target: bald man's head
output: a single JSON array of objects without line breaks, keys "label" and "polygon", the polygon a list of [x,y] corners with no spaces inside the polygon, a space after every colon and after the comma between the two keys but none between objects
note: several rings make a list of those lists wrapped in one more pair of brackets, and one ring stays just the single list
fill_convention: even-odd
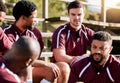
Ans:
[{"label": "bald man's head", "polygon": [[12,55],[15,55],[13,56],[17,58],[18,56],[19,60],[21,56],[21,59],[26,60],[28,60],[30,57],[33,61],[36,57],[37,59],[40,53],[40,47],[38,41],[34,39],[27,36],[23,36],[17,40],[13,45],[10,51],[12,52]]}]

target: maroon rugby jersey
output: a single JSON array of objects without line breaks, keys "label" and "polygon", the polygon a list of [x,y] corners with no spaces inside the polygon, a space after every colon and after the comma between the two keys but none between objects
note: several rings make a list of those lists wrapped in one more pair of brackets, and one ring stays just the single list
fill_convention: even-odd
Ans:
[{"label": "maroon rugby jersey", "polygon": [[88,28],[83,25],[81,25],[81,29],[79,31],[75,31],[70,25],[69,23],[61,26],[57,29],[55,31],[52,37],[52,49],[56,48],[60,48],[65,50],[67,55],[75,56],[79,56],[85,53],[86,53],[87,47],[88,47],[90,46],[92,41],[92,37],[94,33],[94,31]]},{"label": "maroon rugby jersey", "polygon": [[0,83],[26,83],[22,81],[21,81],[19,77],[14,73],[6,67],[6,62],[1,56],[0,58]]},{"label": "maroon rugby jersey", "polygon": [[105,65],[106,66],[102,67],[99,65],[95,63],[93,62],[95,61],[92,61],[91,57],[88,57],[84,59],[78,61],[74,63],[71,67],[71,71],[69,79],[69,82],[67,83],[75,83],[79,81],[82,81],[84,83],[120,83],[120,60],[119,60],[112,55],[110,55],[109,59]]},{"label": "maroon rugby jersey", "polygon": [[41,47],[41,51],[44,47],[44,45],[41,32],[36,28],[31,28],[33,29],[30,29],[35,35]]},{"label": "maroon rugby jersey", "polygon": [[12,44],[12,42],[10,42],[10,41],[7,36],[6,36],[1,28],[0,29],[0,56],[4,55],[5,52],[11,48]]},{"label": "maroon rugby jersey", "polygon": [[9,26],[4,28],[4,33],[6,34],[10,41],[14,43],[20,36],[28,36],[33,38],[37,40],[38,40],[39,43],[41,47],[41,51],[43,49],[44,45],[42,39],[42,37],[40,31],[36,28],[30,29],[28,26],[28,30],[27,28],[23,33],[15,24],[15,22],[13,25],[9,25]]}]

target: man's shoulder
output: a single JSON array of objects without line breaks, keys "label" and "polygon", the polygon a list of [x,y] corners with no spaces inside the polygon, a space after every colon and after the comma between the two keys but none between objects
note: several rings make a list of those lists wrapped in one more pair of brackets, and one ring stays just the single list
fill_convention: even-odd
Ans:
[{"label": "man's shoulder", "polygon": [[80,66],[82,67],[83,65],[83,67],[87,65],[90,61],[90,56],[89,56],[87,57],[86,57],[82,59],[77,60],[70,66],[77,66],[75,67]]},{"label": "man's shoulder", "polygon": [[23,83],[18,76],[9,69],[7,67],[3,68],[3,65],[0,70],[0,76],[1,74],[0,81],[2,83]]},{"label": "man's shoulder", "polygon": [[7,31],[13,31],[13,28],[12,23],[11,25],[4,27],[3,30],[6,34]]},{"label": "man's shoulder", "polygon": [[41,33],[39,29],[35,27],[30,30],[34,33]]},{"label": "man's shoulder", "polygon": [[113,55],[111,55],[109,60],[109,64],[108,67],[113,71],[118,72],[119,71],[120,73],[120,59],[116,57]]},{"label": "man's shoulder", "polygon": [[69,29],[67,28],[68,26],[68,24],[63,24],[65,25],[60,25],[59,27],[55,29],[54,34],[62,33],[66,33]]},{"label": "man's shoulder", "polygon": [[111,62],[115,64],[119,64],[120,67],[120,57],[117,57],[113,55],[111,55]]},{"label": "man's shoulder", "polygon": [[90,28],[89,28],[83,24],[82,23],[82,29],[85,31],[95,32]]}]

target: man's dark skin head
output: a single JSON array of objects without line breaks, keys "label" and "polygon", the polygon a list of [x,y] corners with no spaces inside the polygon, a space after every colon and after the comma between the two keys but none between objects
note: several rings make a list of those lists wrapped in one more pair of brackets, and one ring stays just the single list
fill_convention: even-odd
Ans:
[{"label": "man's dark skin head", "polygon": [[8,61],[9,66],[8,64],[8,68],[12,70],[12,71],[17,73],[18,71],[25,68],[33,63],[38,57],[40,53],[40,47],[38,42],[36,42],[38,41],[34,39],[26,36],[23,36],[17,40],[13,45],[12,48],[7,52],[9,53],[6,53],[3,57],[6,61],[7,63]]}]

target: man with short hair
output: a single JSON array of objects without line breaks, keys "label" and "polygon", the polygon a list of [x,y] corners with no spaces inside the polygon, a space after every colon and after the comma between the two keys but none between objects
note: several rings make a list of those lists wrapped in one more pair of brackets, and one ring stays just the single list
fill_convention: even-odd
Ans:
[{"label": "man with short hair", "polygon": [[52,39],[52,43],[53,59],[52,57],[51,61],[61,62],[65,62],[69,64],[69,65],[73,63],[71,62],[74,62],[74,59],[78,57],[81,57],[81,59],[83,58],[82,54],[86,53],[88,47],[90,46],[93,34],[94,34],[94,31],[82,24],[83,22],[84,17],[85,13],[85,8],[83,4],[79,1],[76,0],[71,2],[70,3],[68,6],[68,16],[70,20],[71,21],[64,25],[63,25],[56,29],[54,33],[53,34]]},{"label": "man with short hair", "polygon": [[[85,54],[83,53],[87,53],[86,52],[89,47],[91,43],[92,37],[94,33],[94,31],[82,24],[83,22],[84,17],[85,13],[85,8],[84,6],[80,1],[76,0],[71,2],[70,3],[68,6],[68,16],[70,21],[67,23],[61,26],[54,31],[52,38],[52,48],[51,48],[53,53],[53,57],[51,58],[51,62],[55,62],[56,63],[60,62],[64,62],[68,64],[69,65],[70,65],[77,60],[75,59],[79,57],[81,58],[81,59],[88,56],[82,54]],[[67,67],[68,71],[70,70]],[[61,68],[63,67],[61,64]]]},{"label": "man with short hair", "polygon": [[99,31],[94,34],[93,39],[91,45],[91,52],[90,56],[81,60],[76,61],[76,62],[71,65],[71,71],[69,81],[68,83],[75,83],[81,81],[85,83],[119,83],[120,81],[120,60],[119,60],[114,56],[110,54],[111,51],[113,47],[112,46],[112,39],[111,35],[107,32],[103,31]]},{"label": "man with short hair", "polygon": [[[40,50],[41,52],[40,47],[38,41],[34,39],[27,36],[23,36],[17,40],[13,45],[12,47],[4,56],[0,57],[0,82],[3,83],[26,83],[27,81],[23,79],[27,79],[26,78],[26,76],[22,76],[22,78],[23,80],[22,81],[18,75],[17,75],[20,71],[22,74],[21,70],[30,67],[30,65],[34,63],[34,62],[39,56]],[[33,73],[31,72],[33,71],[29,72],[29,73]],[[31,81],[30,83],[32,83]]]}]

